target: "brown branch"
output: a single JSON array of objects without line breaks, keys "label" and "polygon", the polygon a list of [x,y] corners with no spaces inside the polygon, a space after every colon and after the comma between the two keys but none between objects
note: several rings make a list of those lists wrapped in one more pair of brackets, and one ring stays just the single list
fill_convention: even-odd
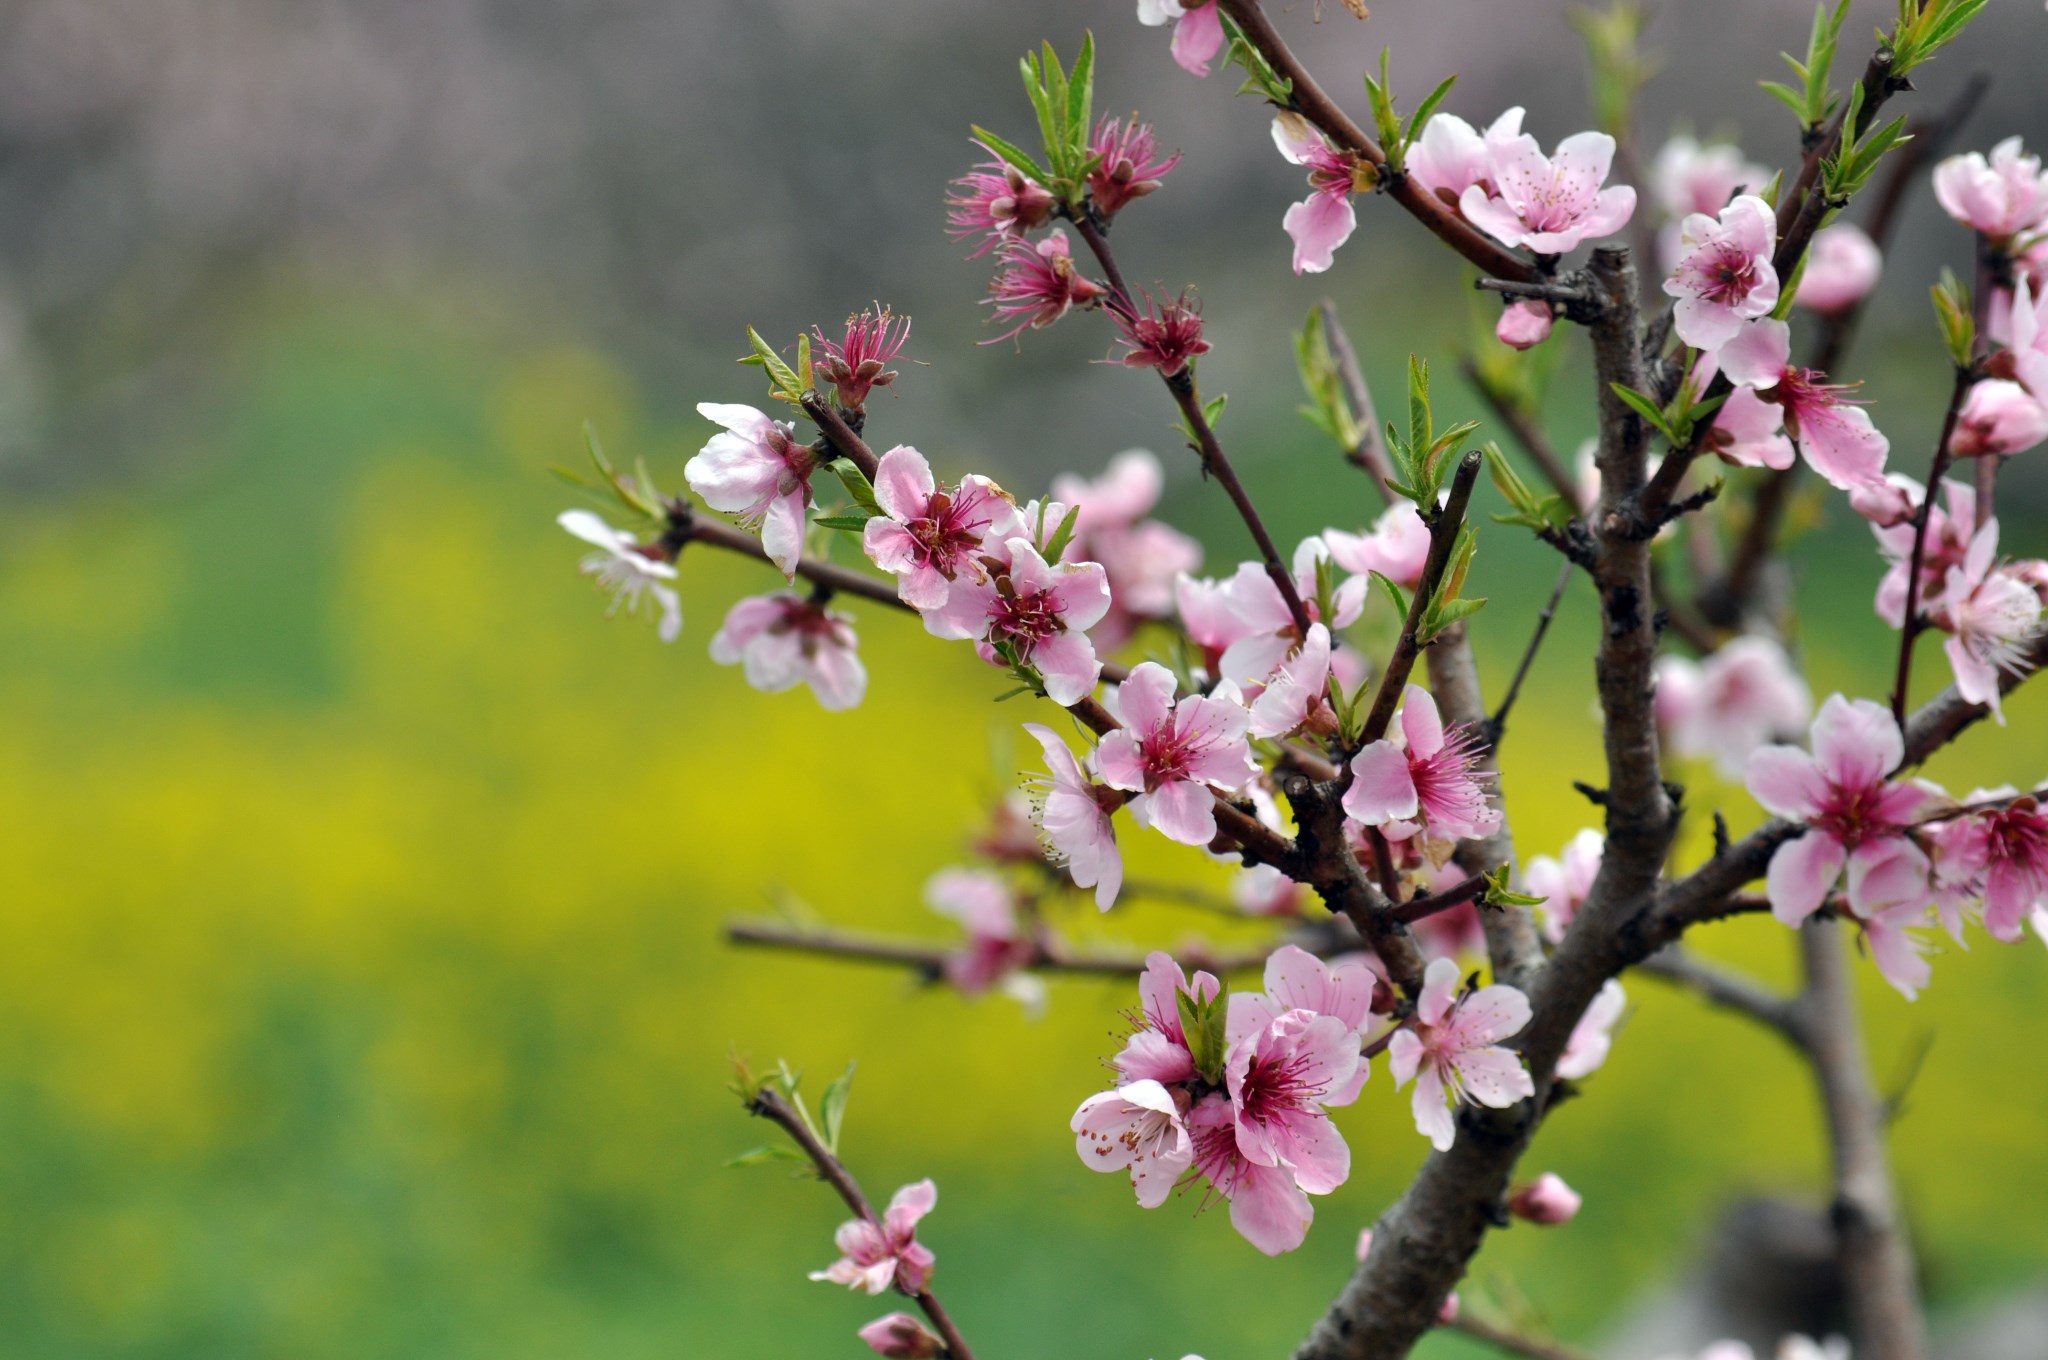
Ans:
[{"label": "brown branch", "polygon": [[1804,999],[1808,1048],[1826,1112],[1836,1185],[1831,1212],[1857,1356],[1866,1360],[1924,1360],[1928,1353],[1912,1253],[1897,1201],[1884,1144],[1885,1105],[1871,1086],[1853,994],[1846,943],[1836,920],[1814,918],[1801,927],[1800,942],[1806,977]]},{"label": "brown branch", "polygon": [[[731,944],[821,955],[854,962],[909,969],[929,982],[939,979],[957,948],[922,941],[874,936],[825,928],[791,926],[773,922],[735,921],[726,925],[726,938]],[[1091,976],[1134,976],[1144,972],[1145,958],[1071,954],[1050,944],[1038,944],[1017,967],[1034,972]],[[1271,949],[1242,954],[1212,954],[1198,949],[1179,951],[1175,957],[1189,965],[1219,973],[1248,971],[1263,968]]]},{"label": "brown branch", "polygon": [[[766,563],[768,559],[758,537],[707,515],[687,502],[675,501],[668,506],[669,526],[662,539],[672,552],[686,543],[698,543],[729,551]],[[901,600],[893,583],[813,557],[804,557],[797,562],[794,574],[835,593],[849,595],[915,614],[916,610]]]},{"label": "brown branch", "polygon": [[[831,1185],[853,1212],[879,1229],[881,1221],[846,1166],[814,1136],[805,1121],[780,1093],[767,1085],[754,1094],[748,1106],[750,1113],[770,1120],[782,1128],[812,1162],[821,1178]],[[945,1346],[948,1360],[973,1360],[971,1350],[937,1297],[927,1288],[912,1295]]]},{"label": "brown branch", "polygon": [[1461,1311],[1450,1323],[1446,1324],[1447,1328],[1488,1344],[1508,1354],[1523,1357],[1527,1360],[1593,1360],[1587,1353],[1560,1343],[1529,1337]]},{"label": "brown branch", "polygon": [[[1441,510],[1419,507],[1430,526],[1431,544],[1400,635],[1380,679],[1368,717],[1361,732],[1361,745],[1368,745],[1386,735],[1412,669],[1424,646],[1417,638],[1423,617],[1441,585],[1455,547],[1483,459],[1478,450],[1467,450],[1452,476],[1449,496]],[[1348,778],[1348,767],[1341,782]]]},{"label": "brown branch", "polygon": [[1971,374],[1968,368],[1956,369],[1951,394],[1915,524],[1891,708],[1895,718],[1904,722],[1911,674],[1914,645],[1921,631],[1919,612],[1921,578],[1932,510],[1951,460],[1951,447],[1960,414],[1971,385]]},{"label": "brown branch", "polygon": [[1808,1046],[1798,999],[1775,991],[1743,973],[1671,946],[1634,965],[1634,970],[1662,979],[1720,1008],[1739,1013],[1770,1028],[1803,1052]]},{"label": "brown branch", "polygon": [[[1305,639],[1312,624],[1288,563],[1284,560],[1249,495],[1220,444],[1201,404],[1191,364],[1173,376],[1161,375],[1181,412],[1205,472],[1223,487],[1249,531],[1261,555],[1267,573],[1285,603],[1300,635]],[[1126,315],[1136,315],[1136,309],[1102,227],[1086,212],[1070,218],[1108,276],[1115,305],[1120,305]]]},{"label": "brown branch", "polygon": [[1337,148],[1351,152],[1380,170],[1382,185],[1389,196],[1434,234],[1486,274],[1505,279],[1535,280],[1540,274],[1534,266],[1475,229],[1434,196],[1405,176],[1388,169],[1384,152],[1315,81],[1274,28],[1258,0],[1216,0],[1221,8],[1241,29],[1247,41],[1291,86],[1291,108],[1312,124]]},{"label": "brown branch", "polygon": [[1394,919],[1410,924],[1472,901],[1484,895],[1489,883],[1484,874],[1474,874],[1443,891],[1411,899],[1393,908],[1390,914]]},{"label": "brown branch", "polygon": [[871,482],[876,475],[878,464],[876,456],[842,414],[834,405],[816,392],[809,392],[803,396],[802,409],[818,426],[833,448],[853,462]]},{"label": "brown branch", "polygon": [[1346,452],[1346,460],[1367,473],[1375,486],[1390,507],[1400,499],[1389,484],[1395,473],[1372,397],[1354,348],[1338,319],[1334,302],[1325,298],[1318,305],[1324,332],[1329,344],[1354,417],[1362,432],[1357,445]]}]

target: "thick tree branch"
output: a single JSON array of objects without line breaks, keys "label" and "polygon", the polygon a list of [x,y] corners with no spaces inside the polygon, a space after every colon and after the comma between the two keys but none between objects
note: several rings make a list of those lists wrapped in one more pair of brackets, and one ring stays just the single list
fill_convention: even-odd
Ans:
[{"label": "thick tree branch", "polygon": [[[764,1086],[754,1095],[748,1106],[750,1112],[778,1124],[809,1158],[820,1175],[838,1194],[854,1213],[880,1229],[881,1222],[853,1176],[843,1163],[812,1134],[809,1127],[778,1090]],[[937,1297],[927,1288],[912,1295],[945,1346],[947,1360],[973,1360],[971,1350]]]},{"label": "thick tree branch", "polygon": [[1381,172],[1381,183],[1389,196],[1434,234],[1487,275],[1513,280],[1535,280],[1540,271],[1468,224],[1451,209],[1404,175],[1388,170],[1384,152],[1315,81],[1279,35],[1258,0],[1216,0],[1222,10],[1243,32],[1246,39],[1282,77],[1290,81],[1292,109],[1316,127],[1334,146],[1357,155]]},{"label": "thick tree branch", "polygon": [[1836,1234],[1855,1347],[1859,1360],[1925,1360],[1928,1350],[1913,1257],[1901,1216],[1884,1146],[1885,1106],[1871,1086],[1853,994],[1846,942],[1837,921],[1815,917],[1802,926],[1800,944],[1807,979],[1803,1002],[1810,1055],[1825,1109],[1834,1166],[1835,1191],[1831,1215]]}]

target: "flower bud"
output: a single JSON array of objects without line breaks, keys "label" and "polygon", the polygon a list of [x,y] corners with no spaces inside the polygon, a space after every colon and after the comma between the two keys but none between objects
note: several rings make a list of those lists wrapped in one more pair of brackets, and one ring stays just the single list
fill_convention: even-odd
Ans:
[{"label": "flower bud", "polygon": [[1848,500],[1855,512],[1878,528],[1887,528],[1912,521],[1917,513],[1918,505],[1915,490],[1890,479],[1878,482],[1867,483],[1851,489]]},{"label": "flower bud", "polygon": [[1538,300],[1526,299],[1512,303],[1505,308],[1496,329],[1496,336],[1504,344],[1518,350],[1527,350],[1547,340],[1552,330],[1553,317],[1549,304]]},{"label": "flower bud", "polygon": [[1533,1183],[1516,1188],[1508,1198],[1509,1211],[1525,1221],[1546,1226],[1560,1225],[1572,1219],[1581,1208],[1582,1198],[1554,1173],[1545,1172]]},{"label": "flower bud", "polygon": [[916,1317],[901,1311],[884,1316],[859,1329],[858,1335],[879,1355],[896,1360],[931,1360],[945,1354],[944,1343]]}]

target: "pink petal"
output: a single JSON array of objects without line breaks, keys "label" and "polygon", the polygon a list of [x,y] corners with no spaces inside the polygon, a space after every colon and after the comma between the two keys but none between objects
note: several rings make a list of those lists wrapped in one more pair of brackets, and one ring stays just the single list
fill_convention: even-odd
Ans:
[{"label": "pink petal", "polygon": [[[1167,783],[1154,792],[1141,798],[1144,814],[1155,828],[1170,839],[1180,843],[1195,846],[1206,846],[1215,836],[1214,796],[1206,786],[1186,780],[1176,780]],[[1139,811],[1138,803],[1133,803],[1134,814]]]},{"label": "pink petal", "polygon": [[1411,774],[1407,753],[1387,739],[1381,739],[1363,748],[1352,762],[1353,781],[1342,797],[1342,808],[1349,817],[1366,825],[1381,825],[1391,820],[1413,818],[1420,810],[1418,793]]},{"label": "pink petal", "polygon": [[1416,1125],[1438,1151],[1446,1151],[1454,1144],[1456,1131],[1454,1115],[1446,1103],[1442,1077],[1434,1065],[1430,1065],[1421,1072],[1416,1084],[1411,1104]]},{"label": "pink petal", "polygon": [[1070,631],[1047,637],[1038,642],[1032,653],[1032,663],[1040,673],[1049,699],[1063,706],[1071,706],[1092,693],[1102,668],[1085,633]]},{"label": "pink petal", "polygon": [[1343,245],[1355,231],[1356,215],[1348,193],[1330,193],[1319,190],[1287,210],[1283,218],[1283,228],[1294,241],[1293,270],[1296,274],[1324,272],[1331,267],[1335,250]]},{"label": "pink petal", "polygon": [[1428,691],[1410,683],[1405,689],[1400,718],[1408,750],[1413,756],[1426,759],[1440,751],[1444,743],[1444,730],[1436,703]]},{"label": "pink petal", "polygon": [[1816,814],[1831,794],[1829,779],[1812,756],[1794,746],[1764,746],[1750,754],[1744,780],[1749,791],[1765,809],[1778,816],[1793,820],[1803,820]]},{"label": "pink petal", "polygon": [[1534,1094],[1533,1080],[1514,1053],[1503,1047],[1488,1047],[1460,1055],[1452,1060],[1468,1097],[1477,1103],[1495,1108],[1505,1108]]},{"label": "pink petal", "polygon": [[1312,1206],[1289,1172],[1280,1168],[1247,1166],[1231,1191],[1231,1225],[1261,1252],[1273,1257],[1301,1246],[1314,1215]]},{"label": "pink petal", "polygon": [[1220,6],[1212,1],[1198,8],[1186,10],[1176,24],[1171,50],[1175,60],[1185,69],[1199,77],[1206,77],[1210,72],[1209,62],[1224,45],[1225,35],[1220,14]]},{"label": "pink petal", "polygon": [[1797,927],[1820,906],[1840,874],[1847,855],[1840,842],[1820,831],[1810,831],[1780,846],[1774,853],[1766,872],[1767,894],[1775,917],[1786,926]]},{"label": "pink petal", "polygon": [[[1149,734],[1164,726],[1171,719],[1177,682],[1171,672],[1156,662],[1145,662],[1136,666],[1118,688],[1119,711],[1123,720],[1132,731]],[[1142,787],[1141,781],[1135,784],[1118,784],[1119,787],[1135,788]]]},{"label": "pink petal", "polygon": [[924,516],[936,487],[928,462],[913,446],[899,445],[886,452],[879,460],[873,482],[877,502],[890,517],[899,521],[910,521]]},{"label": "pink petal", "polygon": [[1837,693],[1825,701],[1812,727],[1813,756],[1820,770],[1835,784],[1848,789],[1867,788],[1878,783],[1904,760],[1903,736],[1889,709],[1871,700],[1850,700]]}]

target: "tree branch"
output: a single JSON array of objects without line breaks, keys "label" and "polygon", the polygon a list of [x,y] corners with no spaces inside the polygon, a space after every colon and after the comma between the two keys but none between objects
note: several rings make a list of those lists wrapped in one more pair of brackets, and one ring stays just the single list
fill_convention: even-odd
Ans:
[{"label": "tree branch", "polygon": [[1362,430],[1356,447],[1346,451],[1346,460],[1365,471],[1388,505],[1392,505],[1400,499],[1388,484],[1395,474],[1374,403],[1354,349],[1339,321],[1334,303],[1326,297],[1318,305],[1325,336],[1329,344],[1354,417]]},{"label": "tree branch", "polygon": [[802,407],[836,450],[855,464],[871,483],[877,473],[878,459],[842,414],[832,403],[816,392],[804,394]]},{"label": "tree branch", "polygon": [[1934,504],[1941,491],[1941,483],[1951,461],[1951,447],[1960,413],[1971,386],[1972,374],[1966,367],[1955,370],[1951,394],[1920,505],[1917,512],[1891,706],[1895,719],[1904,722],[1911,674],[1914,645],[1921,630],[1919,611],[1921,578],[1925,557],[1926,540]]},{"label": "tree branch", "polygon": [[[853,962],[909,969],[929,982],[941,978],[958,948],[917,941],[758,921],[733,921],[726,925],[726,938],[731,944],[822,955]],[[1071,954],[1048,944],[1034,944],[1030,955],[1017,964],[1024,971],[1091,976],[1134,976],[1144,973],[1145,958]],[[1188,965],[1219,973],[1252,971],[1263,967],[1272,950],[1233,954],[1210,954],[1198,948],[1178,951],[1176,957]]]},{"label": "tree branch", "polygon": [[1807,1051],[1808,1043],[1797,998],[1777,992],[1739,971],[1700,957],[1673,945],[1634,965],[1634,970],[1667,981],[1713,1005],[1743,1015],[1770,1028],[1798,1050]]},{"label": "tree branch", "polygon": [[1216,0],[1223,12],[1237,24],[1247,40],[1274,69],[1291,83],[1293,110],[1309,121],[1336,147],[1354,153],[1381,172],[1381,183],[1388,195],[1439,238],[1486,274],[1504,279],[1533,280],[1540,276],[1537,268],[1481,233],[1410,179],[1387,168],[1384,152],[1321,88],[1281,38],[1257,0]]},{"label": "tree branch", "polygon": [[[747,1105],[750,1112],[778,1124],[809,1158],[821,1177],[835,1190],[854,1213],[880,1229],[881,1222],[845,1164],[819,1142],[804,1121],[778,1091],[764,1085]],[[936,1296],[928,1288],[912,1295],[946,1347],[947,1360],[973,1360],[972,1352]]]},{"label": "tree branch", "polygon": [[1492,1346],[1508,1354],[1523,1357],[1527,1360],[1592,1360],[1588,1354],[1563,1344],[1529,1337],[1461,1311],[1446,1327]]},{"label": "tree branch", "polygon": [[1853,995],[1846,944],[1836,921],[1815,917],[1801,927],[1800,942],[1806,977],[1804,1000],[1810,1054],[1826,1113],[1834,1167],[1835,1190],[1832,1214],[1857,1355],[1863,1360],[1924,1360],[1928,1353],[1913,1258],[1899,1211],[1884,1145],[1885,1107],[1871,1087]]}]

